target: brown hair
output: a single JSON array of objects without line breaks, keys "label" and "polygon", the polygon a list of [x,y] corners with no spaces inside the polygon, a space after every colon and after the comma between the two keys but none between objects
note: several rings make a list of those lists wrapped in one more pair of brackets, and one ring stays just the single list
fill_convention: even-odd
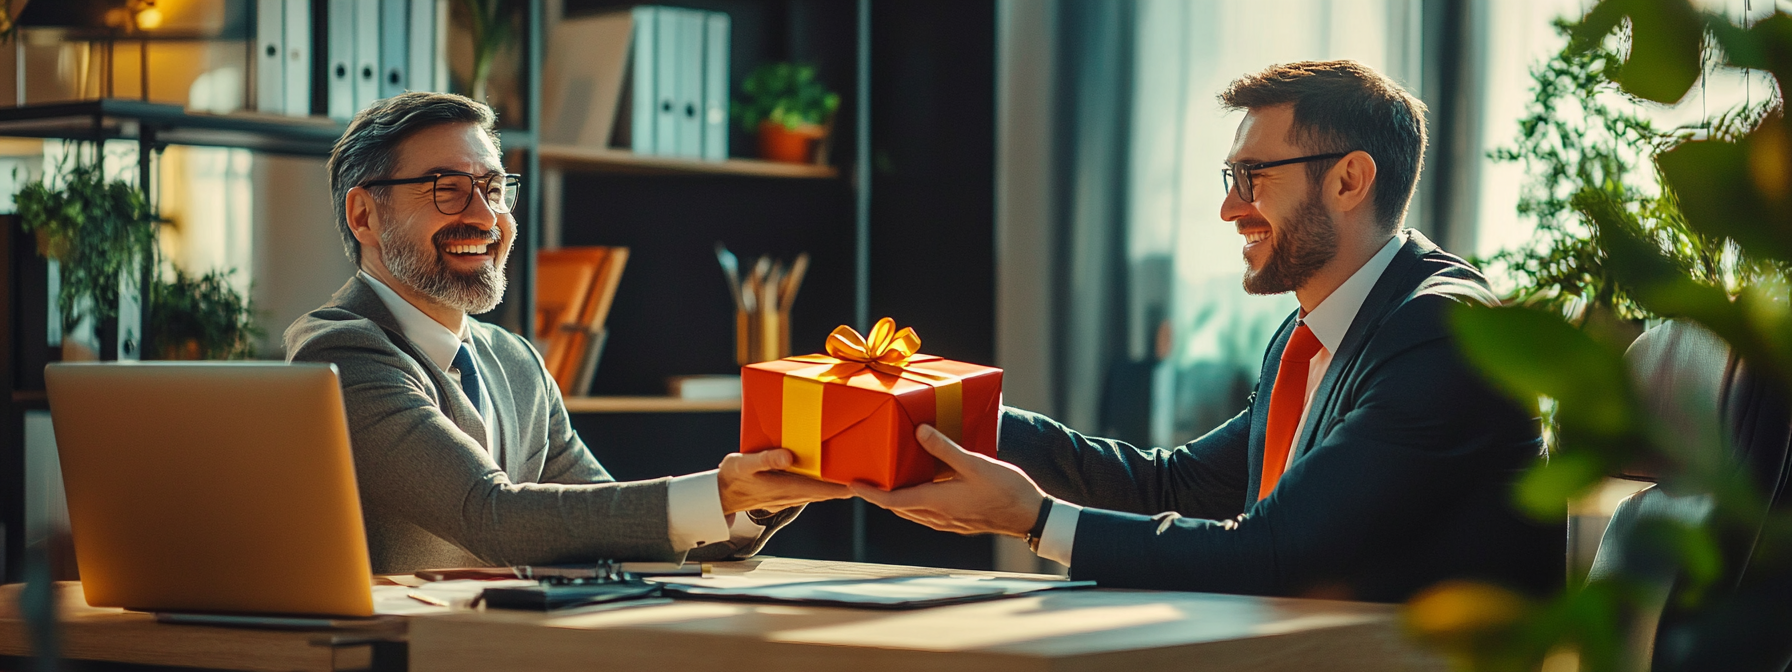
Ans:
[{"label": "brown hair", "polygon": [[390,178],[398,159],[398,147],[410,135],[426,127],[444,123],[471,123],[478,126],[498,145],[494,112],[484,104],[457,94],[419,92],[408,92],[403,94],[375,102],[356,115],[334,147],[326,167],[330,177],[335,219],[345,245],[345,251],[357,267],[361,261],[359,244],[347,222],[346,195],[353,188],[369,181]]},{"label": "brown hair", "polygon": [[[1294,115],[1291,142],[1311,153],[1365,151],[1375,160],[1378,174],[1372,190],[1377,219],[1389,231],[1402,222],[1423,165],[1423,156],[1427,143],[1426,106],[1391,79],[1353,60],[1299,62],[1273,66],[1263,71],[1236,79],[1218,97],[1226,109],[1252,110],[1292,103]],[[1308,163],[1310,179],[1319,180],[1336,161]]]}]

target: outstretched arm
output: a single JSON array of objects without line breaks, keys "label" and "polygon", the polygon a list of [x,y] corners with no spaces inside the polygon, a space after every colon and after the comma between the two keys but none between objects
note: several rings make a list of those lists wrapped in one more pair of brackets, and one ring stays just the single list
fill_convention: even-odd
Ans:
[{"label": "outstretched arm", "polygon": [[1248,409],[1197,440],[1176,448],[1138,448],[1121,441],[1085,436],[1039,414],[1011,408],[1003,408],[998,458],[1019,467],[1048,494],[1079,505],[1144,514],[1172,511],[1195,517],[1229,518],[1241,512],[1246,503],[1248,440],[1251,419]]}]

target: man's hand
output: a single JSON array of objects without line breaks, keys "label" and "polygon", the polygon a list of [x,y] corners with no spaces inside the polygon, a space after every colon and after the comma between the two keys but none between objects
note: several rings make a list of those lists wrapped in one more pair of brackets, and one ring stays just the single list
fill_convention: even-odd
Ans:
[{"label": "man's hand", "polygon": [[749,454],[734,453],[726,456],[719,467],[718,479],[721,503],[725,514],[757,509],[778,510],[815,501],[848,498],[852,493],[844,486],[782,472],[794,462],[794,455],[785,449],[773,449]]},{"label": "man's hand", "polygon": [[1029,477],[1017,467],[965,450],[931,426],[923,425],[915,433],[922,446],[954,472],[953,478],[888,492],[863,484],[851,485],[852,493],[902,517],[937,530],[966,534],[987,533],[1024,537],[1034,525],[1045,495]]}]

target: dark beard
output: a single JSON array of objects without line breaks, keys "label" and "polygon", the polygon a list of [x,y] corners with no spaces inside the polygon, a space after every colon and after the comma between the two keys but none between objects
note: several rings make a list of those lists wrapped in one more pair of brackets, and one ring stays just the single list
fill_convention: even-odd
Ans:
[{"label": "dark beard", "polygon": [[1339,246],[1338,235],[1333,220],[1320,204],[1318,190],[1316,186],[1290,221],[1281,226],[1272,228],[1270,256],[1261,269],[1253,270],[1247,267],[1243,280],[1243,287],[1247,293],[1258,295],[1279,294],[1296,290],[1335,257]]},{"label": "dark beard", "polygon": [[494,264],[472,273],[463,273],[450,269],[441,258],[440,243],[444,239],[467,240],[498,236],[497,230],[487,232],[467,225],[445,227],[434,235],[429,245],[414,245],[399,239],[396,234],[399,227],[387,227],[381,234],[382,260],[395,278],[443,305],[458,309],[468,314],[480,314],[492,310],[502,299],[507,283],[504,267],[508,250],[499,250],[494,255]]}]

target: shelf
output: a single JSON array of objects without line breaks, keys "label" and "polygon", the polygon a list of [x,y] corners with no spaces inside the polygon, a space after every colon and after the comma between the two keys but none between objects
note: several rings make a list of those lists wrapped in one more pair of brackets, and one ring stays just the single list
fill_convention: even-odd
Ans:
[{"label": "shelf", "polygon": [[218,114],[190,111],[178,105],[119,99],[94,100],[0,108],[0,136],[46,138],[91,141],[115,139],[146,140],[163,145],[186,145],[242,148],[271,153],[327,156],[347,127],[341,122],[323,117],[293,117],[245,112]]},{"label": "shelf", "polygon": [[569,169],[624,173],[670,174],[716,174],[780,178],[825,179],[838,177],[838,170],[830,166],[737,159],[714,161],[675,157],[637,154],[631,151],[607,148],[544,144],[537,148],[544,165]]},{"label": "shelf", "polygon": [[741,407],[741,399],[709,400],[689,400],[665,396],[600,396],[596,397],[569,397],[564,399],[565,408],[571,413],[682,413],[705,412],[738,412]]}]

